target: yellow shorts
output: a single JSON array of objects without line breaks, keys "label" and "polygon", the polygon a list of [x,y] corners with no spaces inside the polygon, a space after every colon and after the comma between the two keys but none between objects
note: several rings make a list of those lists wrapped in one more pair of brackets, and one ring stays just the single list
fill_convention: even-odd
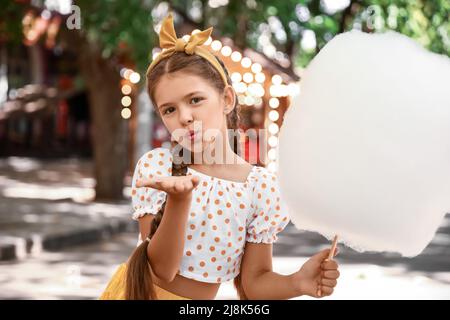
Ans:
[{"label": "yellow shorts", "polygon": [[[98,300],[125,300],[125,288],[126,264],[124,263],[119,266],[117,270],[114,274],[103,293]],[[153,284],[158,300],[192,300],[185,297],[179,296],[160,287],[155,284]]]}]

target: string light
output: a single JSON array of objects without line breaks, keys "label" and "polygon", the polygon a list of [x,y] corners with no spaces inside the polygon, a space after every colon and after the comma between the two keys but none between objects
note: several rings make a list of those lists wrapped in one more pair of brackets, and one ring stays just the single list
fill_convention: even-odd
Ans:
[{"label": "string light", "polygon": [[238,96],[238,102],[240,105],[244,105],[245,103],[245,96],[241,94],[239,95]]},{"label": "string light", "polygon": [[226,56],[230,56],[232,52],[232,49],[228,46],[224,46],[221,51],[222,55]]},{"label": "string light", "polygon": [[240,82],[233,84],[233,86],[235,89],[237,93],[242,93],[246,92],[247,88],[247,85],[243,82]]},{"label": "string light", "polygon": [[253,105],[255,102],[254,98],[251,96],[246,96],[245,99],[245,104],[249,106]]},{"label": "string light", "polygon": [[123,98],[122,96],[121,103],[124,107],[128,107],[130,106],[132,101],[130,97],[128,96],[124,96]]},{"label": "string light", "polygon": [[129,80],[130,77],[133,72],[131,69],[126,69],[124,72],[124,73],[123,77],[128,80]]},{"label": "string light", "polygon": [[256,82],[260,83],[264,83],[265,79],[265,74],[263,73],[257,73],[255,76],[255,78]]},{"label": "string light", "polygon": [[276,98],[270,98],[269,102],[269,106],[274,109],[278,107],[279,105],[279,100]]},{"label": "string light", "polygon": [[231,77],[232,82],[240,82],[242,79],[242,77],[240,73],[238,72],[233,72],[231,76]]},{"label": "string light", "polygon": [[279,118],[279,113],[275,110],[271,110],[273,111],[270,111],[268,115],[270,120],[273,121],[277,121]]},{"label": "string light", "polygon": [[140,77],[139,73],[135,72],[132,72],[129,78],[130,82],[134,83],[135,84],[139,82],[140,81]]},{"label": "string light", "polygon": [[244,81],[248,83],[251,83],[253,80],[253,74],[249,72],[246,72],[243,76]]},{"label": "string light", "polygon": [[242,56],[240,52],[236,51],[234,51],[231,55],[231,59],[235,62],[239,62],[241,60]]},{"label": "string light", "polygon": [[132,89],[130,85],[126,84],[122,86],[121,90],[124,95],[129,95],[131,93]]},{"label": "string light", "polygon": [[218,40],[214,40],[213,42],[212,40],[211,47],[214,51],[219,51],[222,47],[222,43]]},{"label": "string light", "polygon": [[288,91],[290,96],[295,96],[299,94],[300,92],[300,88],[298,84],[294,83],[290,83],[289,85],[288,83]]},{"label": "string light", "polygon": [[250,67],[252,63],[250,59],[248,57],[244,57],[243,59],[242,57],[241,64],[244,68],[248,68]]},{"label": "string light", "polygon": [[121,111],[121,115],[123,119],[129,119],[131,116],[131,110],[128,108],[123,108]]},{"label": "string light", "polygon": [[161,52],[155,52],[154,54],[153,52],[152,59],[155,60]]},{"label": "string light", "polygon": [[282,77],[279,75],[273,75],[272,78],[272,83],[275,85],[280,85],[282,82]]},{"label": "string light", "polygon": [[268,142],[269,146],[274,147],[276,147],[278,144],[278,138],[275,136],[270,136],[268,140]]},{"label": "string light", "polygon": [[261,72],[262,70],[262,66],[258,63],[253,63],[251,67],[252,72],[254,72],[256,74]]},{"label": "string light", "polygon": [[276,160],[277,154],[276,150],[275,148],[271,148],[268,152],[268,158],[271,160]]},{"label": "string light", "polygon": [[269,131],[272,135],[276,135],[279,131],[279,126],[275,123],[270,123],[269,128],[268,126]]}]

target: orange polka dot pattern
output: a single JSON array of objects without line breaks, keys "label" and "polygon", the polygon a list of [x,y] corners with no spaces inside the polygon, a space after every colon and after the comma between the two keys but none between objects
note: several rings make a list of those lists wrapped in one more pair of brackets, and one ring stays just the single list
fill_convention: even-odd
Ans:
[{"label": "orange polka dot pattern", "polygon": [[[210,176],[188,168],[188,175],[197,175],[200,179],[200,183],[193,191],[192,200],[185,233],[185,244],[179,274],[185,277],[204,282],[215,283],[225,282],[233,279],[239,274],[241,262],[244,252],[245,242],[264,243],[274,243],[277,239],[277,234],[284,229],[289,222],[288,210],[281,198],[276,176],[269,172],[266,168],[254,166],[245,182],[236,182]],[[136,220],[146,214],[156,214],[165,199],[165,193],[151,188],[135,188],[135,182],[139,177],[166,176],[171,176],[172,156],[169,149],[163,148],[155,148],[140,158],[137,164],[133,178],[132,187],[133,218]]]}]

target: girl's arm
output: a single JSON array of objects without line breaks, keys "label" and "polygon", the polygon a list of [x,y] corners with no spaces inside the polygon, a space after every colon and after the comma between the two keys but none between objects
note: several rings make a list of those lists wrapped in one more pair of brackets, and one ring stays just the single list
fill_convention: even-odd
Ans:
[{"label": "girl's arm", "polygon": [[[249,299],[256,299],[267,300],[288,299],[303,295],[307,295],[318,298],[332,294],[337,282],[339,276],[338,265],[334,260],[327,260],[330,249],[323,250],[312,257],[301,267],[299,271],[289,275],[281,275],[272,271],[272,244],[258,243],[259,244],[247,242],[241,264],[242,282],[243,289]],[[323,294],[319,295],[318,287]]]},{"label": "girl's arm", "polygon": [[138,220],[140,233],[140,237],[141,241],[143,241],[149,236],[151,227],[152,220],[154,219],[154,216],[150,214],[146,214],[148,215],[145,215]]},{"label": "girl's arm", "polygon": [[174,279],[179,269],[183,253],[186,226],[188,214],[191,203],[191,196],[187,196],[179,199],[175,199],[168,194],[164,214],[157,230],[153,236],[150,244],[147,248],[147,255],[153,271],[157,276],[165,281],[170,282]]},{"label": "girl's arm", "polygon": [[[153,271],[157,276],[165,281],[172,282],[178,272],[183,253],[186,226],[190,207],[192,199],[192,190],[199,184],[199,178],[195,176],[171,176],[169,177],[155,177],[148,179],[140,179],[136,181],[136,188],[151,188],[163,191],[167,194],[164,212],[160,223],[147,248],[147,256]],[[149,233],[151,219],[147,218],[140,223],[141,235],[144,240]]]},{"label": "girl's arm", "polygon": [[296,290],[292,284],[293,282],[290,275],[282,275],[272,271],[272,244],[267,244],[263,243],[259,244],[247,242],[245,247],[244,254],[241,264],[242,284],[245,293],[250,300],[270,300],[289,299],[301,295],[301,293]]}]

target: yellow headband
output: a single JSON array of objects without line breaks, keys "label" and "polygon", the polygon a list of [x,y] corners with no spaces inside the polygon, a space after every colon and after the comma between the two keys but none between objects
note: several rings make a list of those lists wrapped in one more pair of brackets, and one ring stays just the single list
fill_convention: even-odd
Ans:
[{"label": "yellow headband", "polygon": [[212,53],[205,48],[200,46],[202,44],[207,41],[214,28],[211,27],[205,30],[190,36],[190,38],[187,42],[181,38],[177,38],[174,27],[172,13],[169,14],[162,23],[162,24],[159,36],[160,46],[163,50],[151,63],[147,70],[147,75],[159,61],[172,55],[173,53],[183,51],[189,55],[195,54],[201,56],[213,65],[219,72],[226,86],[228,84],[225,72],[220,64]]}]

